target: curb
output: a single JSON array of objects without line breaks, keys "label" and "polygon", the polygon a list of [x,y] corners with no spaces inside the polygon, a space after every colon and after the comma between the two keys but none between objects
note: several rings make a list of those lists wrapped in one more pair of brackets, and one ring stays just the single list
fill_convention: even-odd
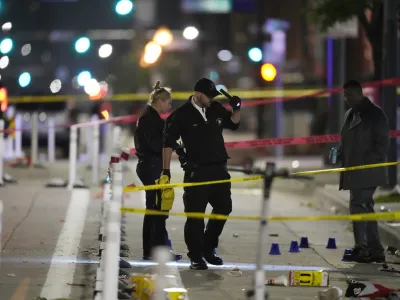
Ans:
[{"label": "curb", "polygon": [[[332,207],[336,207],[337,213],[342,214],[349,214],[349,208],[348,199],[344,197],[337,192],[333,190],[328,190],[324,187],[317,187],[314,195],[314,199],[318,204],[320,208],[326,211],[332,211]],[[383,244],[393,246],[400,249],[400,231],[395,230],[384,222],[378,221],[379,232]]]}]

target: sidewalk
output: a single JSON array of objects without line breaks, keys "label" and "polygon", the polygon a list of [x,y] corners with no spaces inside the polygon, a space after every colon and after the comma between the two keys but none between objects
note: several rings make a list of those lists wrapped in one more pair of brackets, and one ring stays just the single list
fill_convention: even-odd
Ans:
[{"label": "sidewalk", "polygon": [[[338,191],[338,185],[325,185],[316,189],[315,200],[320,208],[326,211],[336,210],[338,213],[349,214],[349,191]],[[390,223],[383,221],[379,221],[378,224],[381,237],[383,243],[387,245],[394,246],[400,249],[400,226],[399,222],[394,223]],[[394,211],[400,211],[400,205],[395,203],[383,205],[387,208],[391,208],[393,212]],[[378,212],[380,211],[382,204],[375,204],[375,211]]]},{"label": "sidewalk", "polygon": [[[268,224],[268,231],[270,235],[264,251],[264,258],[267,280],[282,275],[287,275],[289,270],[309,269],[313,268],[330,270],[330,284],[338,286],[345,290],[347,288],[346,279],[369,280],[393,287],[398,285],[400,276],[378,271],[379,265],[357,265],[340,262],[345,248],[350,248],[353,244],[353,234],[347,230],[348,222],[326,222],[322,221],[317,223],[313,222],[273,222]],[[251,288],[254,274],[254,267],[258,235],[258,222],[248,221],[228,221],[222,235],[218,252],[225,259],[225,267],[213,267],[206,271],[195,271],[189,270],[186,255],[183,262],[171,264],[169,269],[176,278],[176,283],[187,288],[190,300],[227,299],[245,299],[244,294],[246,289]],[[271,215],[276,216],[320,215],[324,214],[312,206],[303,204],[311,199],[308,194],[303,192],[285,193],[274,190],[271,197]],[[152,266],[141,260],[142,250],[141,244],[142,216],[132,214],[127,219],[128,243],[134,256],[129,259],[133,265],[132,271],[138,273],[145,273],[152,272]],[[232,193],[234,207],[232,215],[258,215],[260,210],[260,195],[251,195],[250,191],[244,192],[244,189],[234,189]],[[270,300],[281,300],[285,299],[300,300],[311,300],[320,288],[306,287],[266,287],[270,294]],[[186,246],[183,239],[185,218],[170,217],[167,222],[168,231],[175,250],[186,254]],[[305,249],[299,253],[289,253],[290,241],[295,240],[299,241],[302,236],[307,236],[311,245],[311,249]],[[144,207],[144,192],[129,193],[129,198],[126,202],[125,206]],[[182,189],[175,189],[176,197],[173,212],[183,212],[182,195]],[[281,255],[273,256],[268,254],[272,242],[279,242]],[[328,237],[335,237],[338,249],[334,250],[326,249]],[[232,277],[227,273],[237,265],[242,271],[242,277]]]}]

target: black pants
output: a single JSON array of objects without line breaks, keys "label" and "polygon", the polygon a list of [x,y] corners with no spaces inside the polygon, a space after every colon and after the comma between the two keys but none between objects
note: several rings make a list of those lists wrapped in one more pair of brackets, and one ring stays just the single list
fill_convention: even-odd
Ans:
[{"label": "black pants", "polygon": [[[380,255],[384,253],[384,250],[381,243],[378,228],[377,221],[358,221],[353,223],[353,229],[355,242],[355,246],[367,250],[373,254]],[[361,189],[356,189],[350,190],[350,205],[349,209],[351,214],[355,214],[374,213],[374,204],[373,195],[376,189],[375,187],[371,188]]]},{"label": "black pants", "polygon": [[[143,222],[143,231],[142,235],[143,247],[143,256],[151,256],[152,248],[157,246],[168,245],[168,234],[166,228],[166,222],[167,216],[159,216],[149,215],[145,214]],[[156,160],[143,161],[139,161],[136,168],[137,174],[143,185],[154,185],[156,180],[160,177],[162,169],[162,159],[154,159]],[[156,190],[145,191],[146,195],[146,209],[157,210],[161,209],[156,204]]]},{"label": "black pants", "polygon": [[[205,213],[208,202],[212,207],[212,213],[225,215],[229,215],[232,211],[231,188],[231,183],[224,183],[222,184],[217,184],[184,188],[184,192],[183,201],[184,199],[185,212],[196,212]],[[185,225],[184,232],[185,242],[188,248],[190,258],[196,258],[201,257],[204,252],[212,251],[213,249],[218,247],[218,243],[219,237],[223,230],[226,220],[209,220],[204,232],[205,223],[203,219],[187,218]],[[185,172],[184,182],[197,182],[230,179],[229,173],[227,172],[226,165],[215,165],[211,166],[199,166],[193,171]]]}]

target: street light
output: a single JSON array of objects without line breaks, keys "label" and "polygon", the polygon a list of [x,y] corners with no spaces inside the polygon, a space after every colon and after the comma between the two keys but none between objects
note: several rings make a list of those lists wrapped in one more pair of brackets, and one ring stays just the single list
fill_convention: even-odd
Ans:
[{"label": "street light", "polygon": [[248,55],[251,61],[252,60],[254,62],[260,62],[262,59],[262,52],[260,48],[254,47],[249,50]]},{"label": "street light", "polygon": [[198,29],[192,26],[188,26],[190,27],[186,27],[183,32],[183,36],[185,39],[192,40],[196,39],[198,37],[199,33]]},{"label": "street light", "polygon": [[31,76],[29,72],[22,72],[24,73],[20,74],[18,81],[20,86],[23,88],[27,87],[30,84],[31,80]]},{"label": "street light", "polygon": [[80,72],[77,78],[77,83],[81,86],[85,86],[86,84],[92,77],[91,73],[88,71],[84,71]]},{"label": "street light", "polygon": [[0,43],[0,52],[3,54],[7,54],[11,51],[13,47],[13,43],[12,39],[8,38],[4,38]]},{"label": "street light", "polygon": [[269,82],[274,80],[277,74],[277,71],[274,65],[267,63],[268,64],[263,64],[261,68],[261,75],[264,80],[268,82]]},{"label": "street light", "polygon": [[158,43],[151,41],[145,46],[143,61],[147,64],[152,64],[156,62],[162,53],[162,48]]},{"label": "street light", "polygon": [[90,47],[90,40],[86,37],[80,37],[75,43],[75,50],[79,53],[83,53],[87,51]]},{"label": "street light", "polygon": [[103,45],[99,48],[98,54],[100,56],[98,57],[105,58],[109,57],[112,53],[113,49],[112,45],[108,44],[105,44]]},{"label": "street light", "polygon": [[124,15],[123,16],[128,14],[131,13],[134,8],[134,5],[132,1],[128,0],[121,0],[119,1],[118,1],[115,7],[115,11],[120,15]]},{"label": "street light", "polygon": [[166,46],[171,44],[173,40],[173,36],[170,30],[166,28],[159,28],[155,33],[153,39],[153,41],[162,46]]}]

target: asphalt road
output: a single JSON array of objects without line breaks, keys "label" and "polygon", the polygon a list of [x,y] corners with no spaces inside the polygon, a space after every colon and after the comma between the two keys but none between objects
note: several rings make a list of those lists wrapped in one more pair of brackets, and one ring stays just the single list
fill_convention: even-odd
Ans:
[{"label": "asphalt road", "polygon": [[[13,175],[18,174],[20,180],[17,185],[10,185],[0,190],[0,198],[5,206],[2,239],[2,252],[0,274],[0,295],[2,300],[33,299],[40,296],[50,299],[65,297],[72,299],[91,299],[99,244],[97,240],[100,208],[100,201],[95,196],[100,190],[97,186],[89,190],[75,190],[71,192],[63,189],[46,189],[44,185],[48,178],[63,174],[66,168],[61,164],[54,164],[50,168],[41,170],[17,170]],[[346,222],[273,222],[268,225],[269,232],[278,236],[269,238],[265,246],[264,261],[266,265],[266,277],[271,278],[288,273],[290,270],[314,267],[318,269],[333,269],[330,273],[330,284],[345,288],[345,281],[348,276],[394,286],[399,282],[399,276],[380,272],[377,265],[358,265],[341,263],[341,259],[344,249],[352,246],[352,233],[348,231]],[[222,236],[218,253],[224,258],[226,265],[222,268],[211,268],[206,271],[189,271],[186,254],[183,262],[173,265],[169,269],[188,290],[191,300],[216,299],[244,299],[244,291],[251,287],[256,252],[258,223],[250,221],[228,221]],[[303,205],[310,202],[310,196],[299,191],[294,193],[285,193],[274,190],[271,197],[271,215],[277,216],[290,215],[314,215],[323,214],[311,205]],[[141,259],[141,233],[142,215],[132,215],[127,216],[127,244],[131,247],[129,260],[133,266],[131,272],[139,273],[151,271],[152,266],[146,266]],[[235,189],[233,191],[234,208],[233,215],[259,215],[261,193],[259,189]],[[268,287],[271,299],[312,299],[319,289],[308,287]],[[185,254],[186,248],[183,239],[184,218],[171,217],[168,221],[168,229],[175,249]],[[291,240],[298,240],[303,236],[307,236],[312,247],[299,253],[288,253]],[[143,192],[129,194],[125,203],[129,206],[143,207]],[[278,242],[282,254],[275,256],[268,255],[271,242]],[[183,211],[181,190],[177,189],[174,211]],[[325,248],[328,237],[335,237],[339,249],[331,250]],[[227,274],[236,265],[242,270],[242,277],[233,277]],[[137,182],[131,171],[125,173],[126,183]]]}]

